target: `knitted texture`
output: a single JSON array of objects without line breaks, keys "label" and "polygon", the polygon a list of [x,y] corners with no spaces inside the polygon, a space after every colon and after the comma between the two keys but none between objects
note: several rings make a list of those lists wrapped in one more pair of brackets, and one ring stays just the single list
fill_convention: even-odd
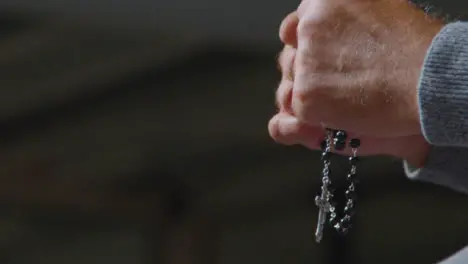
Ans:
[{"label": "knitted texture", "polygon": [[468,23],[462,22],[456,22],[451,24],[446,25],[434,39],[425,59],[424,66],[422,72],[418,91],[419,103],[423,133],[426,138],[431,144],[439,146],[468,146]]},{"label": "knitted texture", "polygon": [[[434,39],[426,56],[418,89],[418,100],[423,133],[427,141],[432,144],[424,168],[419,169],[411,168],[405,160],[404,164],[405,172],[410,179],[425,181],[444,186],[468,194],[468,23],[456,22],[445,26]],[[468,247],[451,257],[439,263],[444,264],[455,264],[468,263]]]}]

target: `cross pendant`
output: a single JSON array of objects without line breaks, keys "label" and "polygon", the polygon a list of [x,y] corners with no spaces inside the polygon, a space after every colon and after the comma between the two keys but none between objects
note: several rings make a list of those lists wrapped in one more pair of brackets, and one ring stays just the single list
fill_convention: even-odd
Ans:
[{"label": "cross pendant", "polygon": [[329,201],[327,199],[328,193],[327,186],[323,186],[322,191],[320,196],[316,196],[315,200],[315,204],[318,206],[319,210],[317,225],[315,235],[317,244],[318,243],[320,243],[322,239],[324,226],[326,221],[327,215],[330,211],[331,205]]}]

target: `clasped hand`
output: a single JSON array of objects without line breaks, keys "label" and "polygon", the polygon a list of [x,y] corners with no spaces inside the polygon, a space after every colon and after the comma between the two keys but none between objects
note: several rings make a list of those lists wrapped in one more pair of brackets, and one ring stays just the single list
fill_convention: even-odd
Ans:
[{"label": "clasped hand", "polygon": [[441,30],[442,22],[429,16],[414,6],[401,0],[304,0],[297,9],[286,17],[281,24],[279,35],[285,46],[278,59],[282,77],[276,95],[279,111],[269,122],[269,133],[277,142],[288,145],[300,144],[311,149],[318,149],[324,136],[324,127],[346,130],[353,137],[360,137],[362,144],[360,150],[360,155],[389,155],[405,159],[417,166],[421,166],[428,152],[428,145],[422,135],[418,108],[417,87],[425,56],[433,38]]}]

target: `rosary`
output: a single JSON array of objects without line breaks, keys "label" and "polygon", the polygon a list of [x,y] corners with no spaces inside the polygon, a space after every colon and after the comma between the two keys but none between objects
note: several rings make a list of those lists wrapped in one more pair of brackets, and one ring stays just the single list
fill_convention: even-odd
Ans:
[{"label": "rosary", "polygon": [[[321,159],[323,163],[322,180],[321,192],[315,199],[315,204],[318,206],[319,210],[317,226],[315,234],[316,242],[319,243],[322,239],[324,227],[327,221],[338,233],[343,235],[346,234],[351,226],[351,219],[354,213],[355,202],[356,198],[356,168],[359,158],[357,155],[357,151],[360,145],[360,140],[356,138],[351,139],[347,142],[347,133],[342,130],[335,130],[327,129],[326,132],[325,139],[321,145],[322,152]],[[340,151],[346,148],[348,143],[352,151],[352,156],[349,157],[349,162],[350,168],[346,176],[349,184],[345,192],[346,204],[339,219],[337,209],[333,201],[333,191],[331,190],[330,167],[331,163],[332,149]]]}]

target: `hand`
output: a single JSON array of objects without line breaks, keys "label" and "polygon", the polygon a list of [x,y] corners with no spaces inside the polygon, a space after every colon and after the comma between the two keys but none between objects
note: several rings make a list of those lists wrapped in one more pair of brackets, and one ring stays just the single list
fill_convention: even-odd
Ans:
[{"label": "hand", "polygon": [[421,166],[425,159],[429,147],[421,134],[417,101],[417,85],[424,57],[433,38],[440,30],[443,25],[440,21],[427,17],[423,12],[402,1],[364,0],[305,0],[297,10],[286,17],[281,25],[280,36],[286,47],[280,58],[280,63],[283,74],[283,78],[277,93],[277,101],[281,112],[270,121],[269,128],[271,136],[281,144],[300,144],[316,150],[323,137],[323,126],[346,130],[361,138],[362,145],[360,155],[375,155],[380,154],[396,156],[407,160],[415,166]]},{"label": "hand", "polygon": [[[277,92],[277,102],[279,109],[279,113],[272,118],[269,123],[269,132],[273,139],[280,143],[287,145],[299,144],[311,149],[319,149],[321,141],[324,139],[324,129],[319,126],[311,126],[300,121],[291,111],[291,99],[293,83],[291,78],[296,50],[290,46],[286,46],[279,57],[279,63],[282,74],[282,80]],[[361,142],[361,146],[359,150],[359,155],[388,155],[398,157],[406,160],[414,166],[421,167],[425,160],[429,147],[422,135],[383,138],[361,135],[359,135]],[[353,137],[359,136],[354,133],[348,136]],[[348,149],[343,154],[350,154],[350,150]],[[282,39],[288,38],[288,36],[282,35]]]},{"label": "hand", "polygon": [[297,11],[297,20],[294,22],[294,15],[289,16],[282,27],[284,36],[292,36],[288,44],[296,49],[294,69],[294,80],[290,97],[289,109],[300,122],[313,126],[323,126],[375,137],[388,137],[420,135],[421,131],[417,99],[417,86],[423,62],[429,46],[435,35],[440,31],[442,24],[439,20],[433,19],[404,0],[304,0]]}]

